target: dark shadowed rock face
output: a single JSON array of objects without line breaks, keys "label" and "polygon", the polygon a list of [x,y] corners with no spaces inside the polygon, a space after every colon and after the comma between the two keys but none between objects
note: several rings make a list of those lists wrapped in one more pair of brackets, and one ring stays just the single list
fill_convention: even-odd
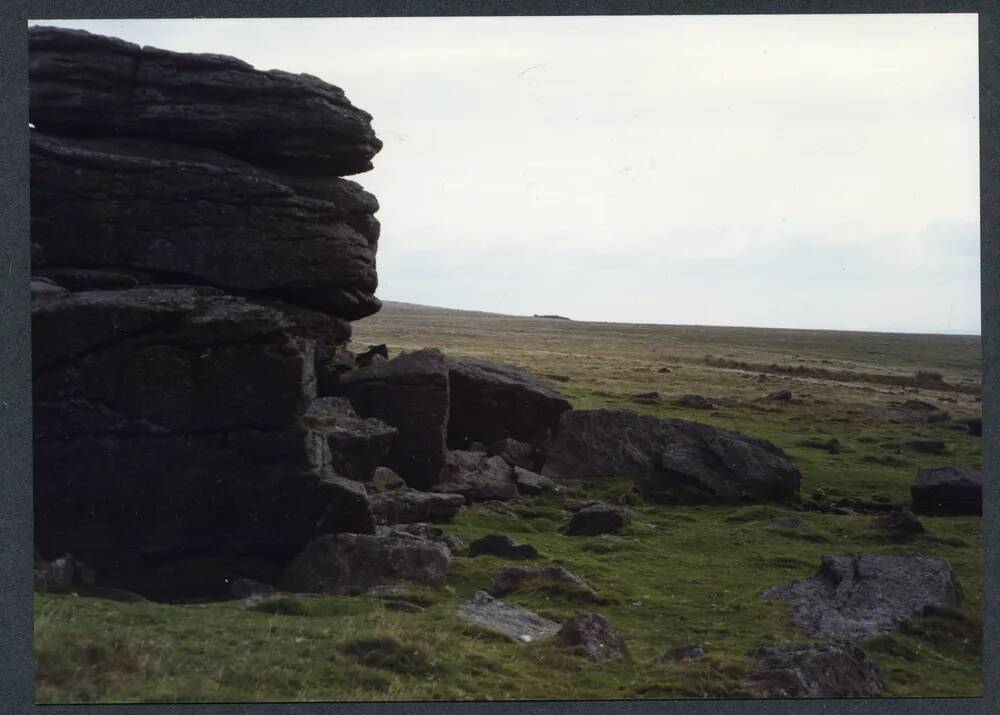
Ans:
[{"label": "dark shadowed rock face", "polygon": [[457,512],[465,503],[465,498],[459,494],[442,494],[406,489],[383,492],[371,495],[368,498],[377,523],[390,525],[423,522],[443,522],[452,520]]},{"label": "dark shadowed rock face", "polygon": [[359,417],[345,398],[327,397],[312,401],[302,421],[324,435],[330,450],[332,468],[337,474],[350,479],[367,482],[371,480],[376,470],[387,458],[392,445],[398,434],[398,430],[376,419]]},{"label": "dark shadowed rock face", "polygon": [[441,473],[440,482],[431,488],[435,491],[462,495],[470,502],[513,499],[519,496],[512,467],[500,456],[491,457],[481,452],[451,451],[447,455],[444,468]]},{"label": "dark shadowed rock face", "polygon": [[622,659],[628,655],[628,649],[625,642],[606,618],[595,613],[583,612],[576,615],[562,626],[554,638],[554,642],[564,646],[582,646],[589,662],[599,664]]},{"label": "dark shadowed rock face", "polygon": [[399,432],[386,464],[393,469],[411,486],[424,489],[438,483],[445,462],[446,438],[449,410],[449,381],[443,355],[437,349],[427,349],[399,356],[390,361],[378,362],[342,375],[336,387],[338,394],[348,398],[360,416],[375,418],[396,428]]},{"label": "dark shadowed rock face", "polygon": [[760,668],[748,675],[748,683],[766,697],[780,698],[797,697],[830,698],[869,698],[877,696],[886,686],[876,664],[866,653],[851,644],[831,642],[826,643],[759,648],[748,655],[758,660]]},{"label": "dark shadowed rock face", "polygon": [[620,532],[630,521],[630,515],[625,508],[601,504],[596,504],[584,508],[574,513],[571,519],[566,532],[569,535],[580,535],[589,536]]},{"label": "dark shadowed rock face", "polygon": [[946,560],[915,556],[867,556],[822,556],[819,572],[814,577],[767,589],[761,596],[766,600],[786,600],[793,604],[792,616],[804,631],[812,635],[845,640],[857,640],[888,632],[930,607],[960,605],[961,589],[957,577]]},{"label": "dark shadowed rock face", "polygon": [[484,628],[504,634],[523,642],[529,642],[547,639],[554,635],[559,629],[559,624],[536,614],[516,604],[510,604],[495,599],[483,591],[477,591],[470,601],[458,605],[457,614],[459,618]]},{"label": "dark shadowed rock face", "polygon": [[297,75],[276,70],[260,71],[235,58],[218,55],[177,53],[138,45],[77,30],[35,27],[29,29],[31,122],[42,131],[79,136],[127,136],[150,137],[216,148],[262,166],[335,177],[368,170],[381,145],[370,126],[370,115],[352,106],[341,89],[309,75]]},{"label": "dark shadowed rock face", "polygon": [[910,488],[913,511],[920,514],[961,515],[966,514],[977,515],[982,513],[982,472],[964,469],[954,466],[920,469]]},{"label": "dark shadowed rock face", "polygon": [[288,591],[344,595],[361,592],[378,585],[406,581],[438,586],[443,585],[450,562],[450,553],[444,545],[414,537],[406,538],[352,534],[337,534],[316,538],[289,564],[281,581],[281,587]]},{"label": "dark shadowed rock face", "polygon": [[519,544],[515,542],[508,535],[494,534],[489,534],[485,536],[470,542],[468,553],[469,558],[485,555],[492,555],[515,560],[532,559],[539,557],[538,551],[529,544]]},{"label": "dark shadowed rock face", "polygon": [[614,476],[636,478],[641,492],[658,501],[728,502],[778,500],[798,491],[801,475],[785,453],[770,442],[702,424],[675,419],[663,419],[626,410],[574,410],[563,414],[557,434],[549,449],[542,474],[555,479],[588,479]]},{"label": "dark shadowed rock face", "polygon": [[559,424],[559,416],[571,407],[567,400],[528,371],[512,366],[479,359],[448,356],[446,360],[451,384],[451,408],[448,426],[448,446],[452,449],[464,449],[472,442],[491,444],[507,438],[536,445],[543,443]]}]

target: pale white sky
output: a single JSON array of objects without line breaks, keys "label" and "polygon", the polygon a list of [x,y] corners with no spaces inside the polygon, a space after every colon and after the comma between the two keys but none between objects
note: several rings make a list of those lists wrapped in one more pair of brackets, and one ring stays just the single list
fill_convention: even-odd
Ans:
[{"label": "pale white sky", "polygon": [[583,320],[929,332],[980,333],[977,16],[973,15],[896,15],[825,16],[418,18],[44,21],[172,50],[231,54],[262,68],[311,73],[343,88],[353,103],[369,112],[384,144],[373,171],[353,177],[380,198],[383,229],[378,262],[382,299],[519,314],[556,313]]}]

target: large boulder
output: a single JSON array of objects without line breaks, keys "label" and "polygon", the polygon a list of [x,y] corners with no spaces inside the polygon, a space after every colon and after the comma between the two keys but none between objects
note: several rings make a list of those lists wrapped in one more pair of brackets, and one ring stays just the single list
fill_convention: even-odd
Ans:
[{"label": "large boulder", "polygon": [[501,456],[490,457],[485,452],[449,451],[438,483],[431,488],[435,491],[443,493],[460,494],[469,502],[496,500],[502,501],[516,498],[518,494],[513,469]]},{"label": "large boulder", "polygon": [[884,689],[885,684],[877,665],[864,651],[848,643],[829,642],[827,643],[766,647],[754,650],[749,655],[758,661],[758,669],[747,675],[748,683],[766,697],[781,698],[798,697],[821,698],[874,698]]},{"label": "large boulder", "polygon": [[472,441],[489,445],[508,438],[535,445],[544,443],[558,425],[560,415],[572,407],[564,397],[526,370],[513,366],[475,358],[447,356],[446,361],[449,371],[451,393],[447,440],[450,449],[466,449]]},{"label": "large boulder", "polygon": [[352,106],[341,89],[312,76],[275,70],[260,71],[235,58],[217,55],[170,52],[76,30],[32,26],[29,31],[30,120],[42,131],[78,136],[123,136],[148,137],[199,146],[209,146],[262,166],[321,176],[339,176],[366,171],[382,145],[371,129],[371,115]]},{"label": "large boulder", "polygon": [[958,606],[961,602],[961,588],[956,575],[946,560],[917,556],[823,556],[817,576],[766,589],[762,595],[765,600],[784,600],[793,604],[792,617],[804,631],[811,635],[844,640],[859,640],[891,631],[904,622],[923,613],[929,607]]},{"label": "large boulder", "polygon": [[438,483],[445,462],[446,438],[449,410],[449,378],[443,355],[437,349],[426,349],[402,355],[388,361],[376,362],[366,367],[347,372],[341,375],[336,387],[338,394],[348,398],[359,415],[368,418],[374,418],[397,428],[399,432],[385,464],[393,469],[412,487],[426,489]]},{"label": "large boulder", "polygon": [[427,492],[411,489],[402,489],[371,494],[368,499],[377,523],[387,525],[427,522],[439,523],[452,520],[458,511],[466,503],[463,495]]},{"label": "large boulder", "polygon": [[576,410],[563,413],[557,433],[549,449],[542,474],[553,479],[590,479],[616,476],[636,479],[641,491],[655,500],[669,502],[737,502],[779,500],[797,491],[801,480],[799,471],[783,451],[768,441],[698,423],[675,419],[663,419],[626,410]]},{"label": "large boulder", "polygon": [[944,466],[940,467],[920,469],[910,488],[912,503],[912,510],[917,513],[936,515],[978,515],[982,513],[982,489],[983,481],[982,472],[964,469],[956,466]]},{"label": "large boulder", "polygon": [[444,585],[451,554],[445,545],[420,538],[353,534],[337,534],[318,537],[307,545],[305,549],[289,563],[280,583],[281,588],[288,591],[342,595],[358,593],[383,584],[402,582],[412,582],[436,586]]},{"label": "large boulder", "polygon": [[44,248],[47,270],[56,266],[89,267],[115,266],[170,281],[216,286],[240,295],[268,295],[351,320],[377,312],[375,258],[378,230],[372,215],[378,207],[373,197],[351,182],[343,180],[324,197],[304,196],[285,180],[211,149],[118,138],[85,139],[49,136],[31,131],[31,171],[32,239]]}]

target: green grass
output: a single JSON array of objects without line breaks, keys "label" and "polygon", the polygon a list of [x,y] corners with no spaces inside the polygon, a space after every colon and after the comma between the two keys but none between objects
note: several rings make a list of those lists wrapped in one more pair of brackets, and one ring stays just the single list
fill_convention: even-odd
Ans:
[{"label": "green grass", "polygon": [[[67,596],[35,596],[36,690],[38,701],[456,700],[752,697],[743,680],[752,663],[745,652],[758,646],[811,640],[796,631],[784,604],[759,600],[762,588],[815,574],[821,555],[832,553],[921,554],[949,559],[960,579],[966,600],[960,609],[916,619],[897,631],[861,644],[879,662],[890,696],[978,696],[982,690],[981,633],[983,594],[981,518],[922,518],[928,531],[904,542],[888,542],[871,527],[872,517],[797,512],[794,504],[735,507],[668,507],[646,503],[623,481],[607,480],[571,493],[523,499],[510,505],[518,517],[466,509],[445,530],[467,542],[493,532],[536,546],[542,556],[530,565],[561,564],[596,589],[598,600],[570,589],[538,586],[504,597],[558,621],[586,609],[606,615],[629,644],[630,656],[621,662],[595,667],[578,654],[546,642],[523,644],[458,620],[455,605],[492,584],[494,571],[509,562],[490,556],[455,560],[444,589],[420,589],[405,598],[427,609],[413,614],[390,611],[373,597],[286,597],[249,611],[241,601],[193,605],[128,604]],[[696,420],[765,437],[789,451],[803,473],[802,496],[821,490],[828,498],[879,496],[903,505],[916,468],[944,463],[981,466],[980,440],[947,425],[895,424],[871,418],[870,411],[909,397],[939,402],[957,418],[979,414],[975,397],[782,376],[761,383],[736,371],[707,367],[702,359],[706,352],[749,362],[832,361],[837,368],[907,373],[930,368],[957,382],[978,380],[978,343],[939,336],[865,336],[811,332],[614,326],[533,319],[485,318],[390,307],[356,326],[357,343],[388,342],[393,351],[435,344],[452,353],[481,355],[520,363],[535,371],[570,375],[568,383],[552,383],[579,408],[627,407],[652,414]],[[571,516],[562,506],[570,498],[597,498],[631,505],[633,520],[622,534],[609,537],[569,537],[560,532]],[[699,642],[708,654],[702,661],[657,666],[655,659],[670,648]],[[886,444],[916,439],[943,439],[950,454],[944,457],[896,450]],[[733,399],[709,412],[671,405],[673,397],[690,392]],[[772,518],[798,515],[816,539],[767,524]],[[760,398],[782,387],[807,396],[802,404],[776,404]],[[657,389],[666,399],[661,405],[633,405],[627,395]],[[799,445],[809,438],[839,440],[842,452],[835,454]],[[671,374],[654,372],[662,364],[671,364]]]}]

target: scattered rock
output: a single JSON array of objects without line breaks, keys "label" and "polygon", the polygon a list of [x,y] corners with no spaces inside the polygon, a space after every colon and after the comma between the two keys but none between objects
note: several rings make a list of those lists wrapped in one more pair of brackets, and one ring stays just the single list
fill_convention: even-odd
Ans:
[{"label": "scattered rock", "polygon": [[920,514],[955,515],[982,515],[982,489],[983,481],[982,472],[964,469],[956,466],[943,466],[940,467],[920,469],[910,488],[913,511]]},{"label": "scattered rock", "polygon": [[660,404],[662,400],[658,392],[654,391],[650,392],[640,393],[629,397],[630,401],[640,404],[652,404],[650,405]]},{"label": "scattered rock", "polygon": [[597,613],[583,612],[577,614],[562,626],[554,638],[554,642],[569,647],[583,646],[587,660],[592,663],[599,664],[622,659],[628,655],[628,649],[625,642],[607,619]]},{"label": "scattered rock", "polygon": [[483,453],[456,450],[448,452],[439,483],[431,487],[434,491],[443,493],[460,494],[469,502],[493,500],[508,500],[518,497],[517,487],[514,481],[513,468],[500,456],[490,457]]},{"label": "scattered rock", "polygon": [[847,643],[824,643],[760,648],[748,653],[760,663],[759,669],[747,675],[749,683],[765,697],[784,698],[795,697],[830,698],[875,698],[885,687],[880,671],[874,661],[860,649]]},{"label": "scattered rock", "polygon": [[373,494],[368,497],[372,512],[376,523],[388,525],[421,522],[444,522],[452,520],[458,511],[465,503],[465,499],[462,495],[427,492],[407,488]]},{"label": "scattered rock", "polygon": [[553,564],[541,567],[530,567],[510,566],[499,569],[494,575],[494,583],[489,592],[494,596],[504,596],[520,590],[556,585],[560,585],[591,600],[599,600],[595,591],[581,579],[561,566]]},{"label": "scattered rock", "polygon": [[555,479],[570,478],[590,479],[611,476],[636,478],[641,493],[657,501],[726,502],[780,500],[798,490],[801,478],[799,471],[783,451],[768,441],[685,420],[663,419],[626,410],[574,410],[563,414],[558,431],[549,449],[542,474]]},{"label": "scattered rock", "polygon": [[470,542],[468,553],[469,558],[485,555],[491,555],[518,560],[538,558],[539,554],[535,547],[528,544],[517,544],[509,536],[497,534],[490,534]]},{"label": "scattered rock", "polygon": [[695,409],[715,409],[715,403],[711,400],[702,396],[694,394],[686,394],[679,398],[676,403],[679,406]]},{"label": "scattered rock", "polygon": [[924,401],[913,399],[909,399],[900,403],[894,403],[906,409],[924,411],[937,411],[939,408],[934,404]]},{"label": "scattered rock", "polygon": [[687,662],[701,659],[705,657],[705,652],[701,645],[697,644],[693,644],[684,646],[668,651],[655,660],[656,664],[664,664],[678,662]]},{"label": "scattered rock", "polygon": [[766,399],[770,401],[791,401],[793,396],[790,390],[784,389],[786,390],[780,390],[767,395]]},{"label": "scattered rock", "polygon": [[497,600],[483,591],[477,591],[471,600],[458,605],[457,614],[459,618],[490,630],[505,634],[522,642],[540,641],[551,637],[559,631],[559,624],[536,614],[520,606]]},{"label": "scattered rock", "polygon": [[438,586],[444,585],[451,554],[443,545],[414,538],[400,538],[355,534],[336,534],[316,538],[289,564],[282,579],[281,586],[286,591],[343,595],[363,591],[378,585],[395,581],[408,581]]},{"label": "scattered rock", "polygon": [[911,618],[920,614],[929,606],[957,606],[961,601],[961,590],[957,577],[946,560],[918,556],[823,556],[817,576],[768,589],[761,596],[766,600],[787,600],[793,604],[792,618],[808,633],[819,636],[847,640],[863,639],[890,631]]},{"label": "scattered rock", "polygon": [[667,374],[671,373],[671,368],[667,367],[662,367],[658,369],[657,368],[657,373],[663,374]]},{"label": "scattered rock", "polygon": [[508,438],[533,444],[544,443],[558,425],[560,415],[572,406],[567,400],[528,371],[509,365],[473,358],[448,356],[446,360],[450,379],[450,408],[447,443],[450,449],[464,449],[472,440],[490,444]]},{"label": "scattered rock", "polygon": [[599,504],[586,507],[573,514],[566,532],[569,535],[595,536],[600,534],[620,532],[630,521],[630,515],[625,508]]}]

